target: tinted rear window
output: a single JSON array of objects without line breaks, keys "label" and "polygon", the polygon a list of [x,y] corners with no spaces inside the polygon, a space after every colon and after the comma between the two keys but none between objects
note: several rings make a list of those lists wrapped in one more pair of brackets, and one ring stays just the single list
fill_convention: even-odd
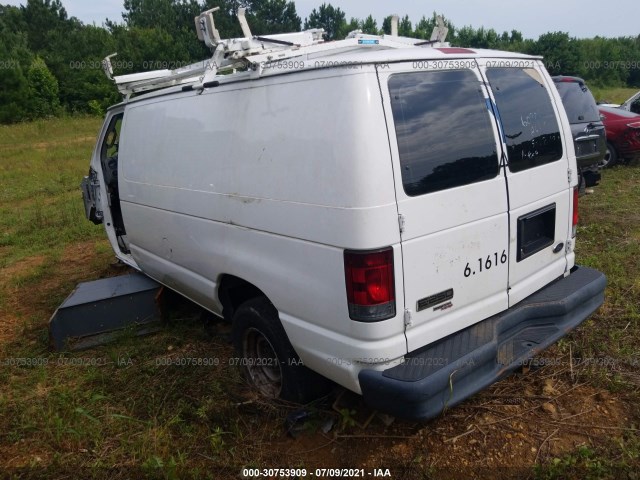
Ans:
[{"label": "tinted rear window", "polygon": [[494,93],[504,132],[510,171],[516,172],[559,160],[563,152],[559,128],[549,95],[538,72],[532,69],[502,68],[489,68],[487,72],[487,77]]},{"label": "tinted rear window", "polygon": [[587,87],[577,82],[556,82],[555,84],[560,94],[570,123],[600,122],[599,114],[596,103],[591,93]]},{"label": "tinted rear window", "polygon": [[485,100],[482,94],[479,81],[472,71],[423,72],[396,74],[390,77],[389,84],[391,103],[402,170],[402,178],[405,191],[410,197],[494,178],[498,173],[499,168],[495,141]]}]

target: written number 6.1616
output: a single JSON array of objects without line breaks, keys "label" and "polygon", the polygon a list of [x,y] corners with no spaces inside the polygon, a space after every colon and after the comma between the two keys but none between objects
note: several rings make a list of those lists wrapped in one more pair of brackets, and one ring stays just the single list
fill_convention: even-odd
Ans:
[{"label": "written number 6.1616", "polygon": [[478,271],[474,270],[468,261],[466,265],[464,271],[464,276],[469,277],[472,275],[483,272],[483,270],[488,270],[495,266],[499,264],[505,264],[507,261],[506,249],[502,253],[499,258],[497,251],[488,255],[486,259],[478,258],[478,265],[477,263]]}]

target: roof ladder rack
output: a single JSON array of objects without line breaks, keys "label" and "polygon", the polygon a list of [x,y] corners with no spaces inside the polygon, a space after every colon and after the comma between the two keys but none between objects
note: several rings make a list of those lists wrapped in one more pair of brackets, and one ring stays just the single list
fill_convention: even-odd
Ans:
[{"label": "roof ladder rack", "polygon": [[265,70],[280,61],[297,57],[309,59],[329,56],[365,48],[370,49],[420,48],[426,44],[448,46],[444,42],[448,30],[439,16],[430,41],[426,42],[420,39],[398,36],[398,15],[392,16],[392,35],[370,35],[357,31],[352,32],[343,40],[325,42],[323,39],[324,29],[311,29],[299,32],[258,36],[252,34],[245,15],[245,8],[240,8],[237,15],[244,37],[222,40],[216,27],[213,15],[220,7],[216,7],[203,12],[194,19],[198,37],[214,53],[210,59],[172,70],[158,70],[113,77],[110,60],[115,54],[106,57],[102,63],[107,76],[115,82],[118,89],[127,99],[133,94],[180,85],[190,85],[195,89],[203,89],[213,81],[220,78],[220,73],[241,68],[249,71],[251,78],[259,78]]}]

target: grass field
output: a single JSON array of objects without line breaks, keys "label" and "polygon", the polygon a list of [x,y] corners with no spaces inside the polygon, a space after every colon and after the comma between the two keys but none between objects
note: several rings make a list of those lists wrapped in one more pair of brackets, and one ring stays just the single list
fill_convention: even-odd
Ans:
[{"label": "grass field", "polygon": [[365,429],[357,425],[371,413],[354,398],[342,398],[339,408],[331,409],[331,400],[308,407],[309,419],[294,437],[285,430],[286,419],[300,407],[256,398],[228,360],[232,354],[225,325],[204,329],[198,308],[176,299],[171,308],[171,321],[160,333],[142,339],[125,334],[115,343],[79,353],[55,354],[48,348],[47,321],[55,309],[78,282],[120,273],[102,229],[85,220],[78,183],[86,171],[101,119],[73,117],[0,128],[0,470],[17,478],[238,478],[242,468],[342,468],[389,469],[393,479],[444,478],[632,478],[640,469],[640,170],[638,163],[605,171],[596,193],[581,198],[577,261],[604,271],[609,279],[606,303],[597,314],[547,352],[543,368],[528,369],[497,384],[428,424],[396,421],[388,427],[378,416]]},{"label": "grass field", "polygon": [[101,122],[99,118],[82,118],[49,120],[11,126],[0,126],[0,178],[2,186],[0,193],[0,266],[5,266],[27,256],[46,252],[59,254],[65,246],[72,242],[89,238],[102,239],[102,231],[82,219],[83,205],[79,200],[79,182],[87,173],[91,149]]},{"label": "grass field", "polygon": [[608,103],[621,104],[639,91],[637,88],[604,88],[590,87],[591,90],[597,102]]}]

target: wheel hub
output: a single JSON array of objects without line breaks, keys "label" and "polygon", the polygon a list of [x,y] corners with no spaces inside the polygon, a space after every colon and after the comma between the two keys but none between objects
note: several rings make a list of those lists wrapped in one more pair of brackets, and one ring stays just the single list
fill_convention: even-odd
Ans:
[{"label": "wheel hub", "polygon": [[243,344],[243,361],[251,381],[259,390],[264,395],[270,397],[279,397],[282,386],[282,373],[280,363],[273,347],[267,338],[258,329],[252,328],[245,332]]}]

